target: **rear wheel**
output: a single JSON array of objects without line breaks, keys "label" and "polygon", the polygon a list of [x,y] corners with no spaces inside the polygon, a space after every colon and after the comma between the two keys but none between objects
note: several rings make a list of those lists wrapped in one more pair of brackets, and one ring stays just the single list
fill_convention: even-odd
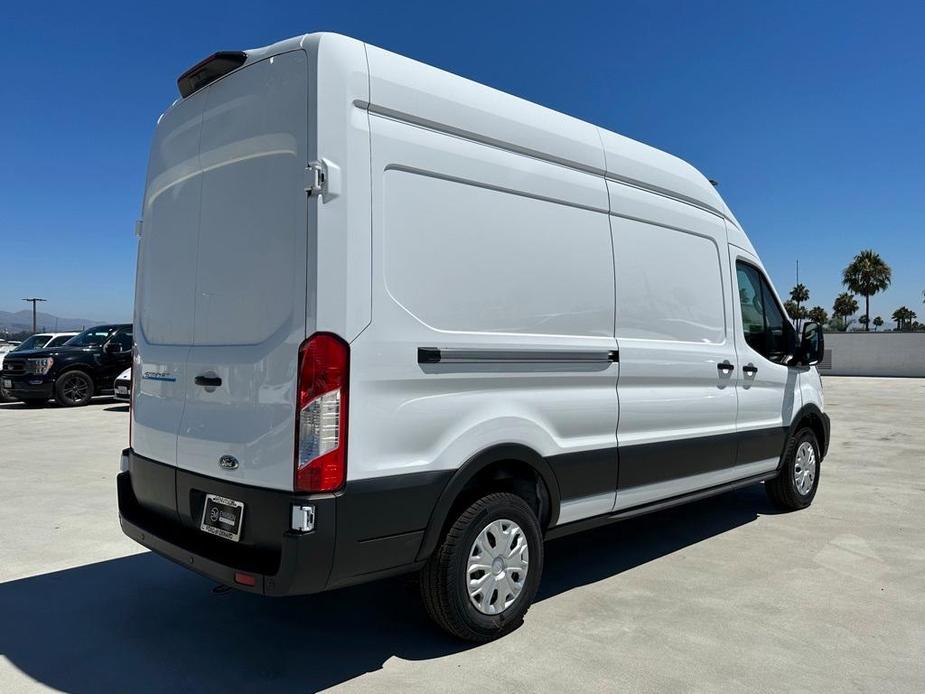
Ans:
[{"label": "rear wheel", "polygon": [[63,374],[58,378],[55,385],[56,401],[61,405],[67,407],[82,406],[88,404],[92,398],[94,389],[92,379],[85,373],[81,371],[71,371]]},{"label": "rear wheel", "polygon": [[534,598],[539,584],[543,561],[543,545],[540,525],[533,511],[521,497],[507,493],[494,493],[477,500],[459,515],[420,574],[420,586],[425,606],[430,616],[444,629],[455,636],[469,641],[484,642],[503,636],[518,627]]},{"label": "rear wheel", "polygon": [[786,510],[797,510],[810,506],[818,489],[821,458],[819,444],[813,431],[807,427],[798,430],[788,442],[779,473],[776,478],[765,483],[766,492],[773,503],[779,508]]}]

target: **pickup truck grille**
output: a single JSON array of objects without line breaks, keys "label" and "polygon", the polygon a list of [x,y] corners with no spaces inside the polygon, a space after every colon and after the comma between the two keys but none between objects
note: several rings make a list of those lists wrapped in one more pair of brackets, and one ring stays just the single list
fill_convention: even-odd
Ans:
[{"label": "pickup truck grille", "polygon": [[11,375],[21,374],[25,373],[25,359],[15,359],[5,358],[3,362],[2,371],[4,374]]}]

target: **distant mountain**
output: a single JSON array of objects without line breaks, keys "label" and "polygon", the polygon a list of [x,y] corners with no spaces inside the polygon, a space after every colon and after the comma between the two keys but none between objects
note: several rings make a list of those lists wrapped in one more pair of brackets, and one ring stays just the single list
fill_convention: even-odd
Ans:
[{"label": "distant mountain", "polygon": [[[107,323],[108,321],[83,318],[65,318],[42,312],[37,312],[37,324],[38,330],[52,332],[79,331],[87,327]],[[0,332],[7,332],[14,333],[32,329],[32,313],[31,308],[15,312],[0,311]]]}]

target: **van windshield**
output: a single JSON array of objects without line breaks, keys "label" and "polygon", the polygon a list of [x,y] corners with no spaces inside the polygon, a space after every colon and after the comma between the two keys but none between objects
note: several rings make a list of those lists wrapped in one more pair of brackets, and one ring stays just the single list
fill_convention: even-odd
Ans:
[{"label": "van windshield", "polygon": [[69,347],[80,347],[97,346],[103,344],[111,333],[113,332],[113,328],[103,327],[97,327],[88,329],[81,333],[73,337],[65,343]]}]

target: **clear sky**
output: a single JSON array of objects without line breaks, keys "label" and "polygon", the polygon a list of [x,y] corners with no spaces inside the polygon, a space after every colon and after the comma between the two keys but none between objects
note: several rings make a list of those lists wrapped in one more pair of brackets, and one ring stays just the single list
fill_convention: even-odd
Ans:
[{"label": "clear sky", "polygon": [[60,316],[122,321],[131,315],[135,246],[133,223],[139,215],[149,141],[157,117],[177,96],[175,80],[180,73],[214,51],[258,47],[286,37],[319,30],[338,31],[443,68],[600,125],[674,153],[720,182],[720,191],[751,237],[782,295],[794,284],[795,261],[815,303],[830,311],[843,268],[861,248],[874,247],[893,268],[894,286],[872,300],[872,314],[886,318],[903,303],[925,318],[925,60],[925,2],[604,2],[600,3],[430,2],[171,2],[13,3],[4,7],[0,35],[5,57],[0,94],[0,311],[26,308],[21,296],[48,297],[43,309]]}]

